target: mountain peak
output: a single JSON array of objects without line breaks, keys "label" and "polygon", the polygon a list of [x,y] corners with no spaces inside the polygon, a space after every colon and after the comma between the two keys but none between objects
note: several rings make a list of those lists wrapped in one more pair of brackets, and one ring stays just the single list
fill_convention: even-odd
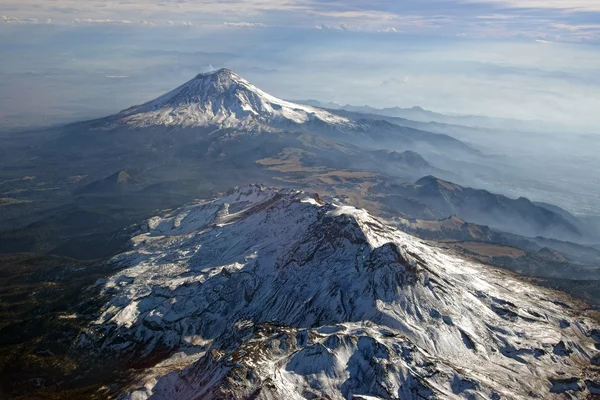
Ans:
[{"label": "mountain peak", "polygon": [[440,179],[432,175],[428,175],[421,178],[415,182],[415,185],[420,186],[424,186],[428,185],[437,184],[440,182]]},{"label": "mountain peak", "polygon": [[[248,81],[243,78],[238,74],[231,70],[226,68],[222,68],[220,69],[214,70],[197,74],[194,79],[193,79],[187,83],[190,84],[196,81],[208,81],[219,82],[223,85],[240,84],[246,86],[252,86]],[[254,87],[253,89],[258,89]]]},{"label": "mountain peak", "polygon": [[226,68],[219,68],[221,69],[216,69],[208,72],[198,73],[200,74],[196,75],[195,79],[204,79],[207,77],[215,76],[220,77],[240,77],[240,76],[231,70]]},{"label": "mountain peak", "polygon": [[140,179],[133,172],[126,170],[120,170],[105,178],[94,181],[82,187],[78,188],[75,192],[77,194],[87,194],[110,193],[116,193],[129,191],[138,189],[141,183]]},{"label": "mountain peak", "polygon": [[[318,196],[291,189],[279,190],[252,185],[235,189],[220,199],[193,204],[153,218],[132,239],[133,248],[111,260],[122,268],[97,284],[107,299],[98,319],[79,337],[78,346],[107,355],[134,359],[158,364],[127,390],[130,399],[167,398],[250,398],[258,392],[264,398],[291,398],[290,393],[309,393],[295,398],[449,398],[501,398],[554,398],[550,392],[552,383],[583,375],[594,346],[590,333],[592,321],[548,300],[550,293],[492,268],[448,254],[386,224],[364,210],[319,201]],[[570,350],[553,357],[551,352],[565,341]],[[565,319],[577,325],[578,331],[563,328]]]},{"label": "mountain peak", "polygon": [[266,129],[289,128],[316,121],[327,125],[336,126],[342,125],[354,126],[350,120],[310,106],[296,104],[282,100],[263,91],[231,70],[224,68],[210,72],[201,73],[177,88],[149,102],[125,110],[110,119],[111,127],[122,125],[134,127],[165,126],[191,127],[214,126],[221,128],[243,128],[258,127]]}]

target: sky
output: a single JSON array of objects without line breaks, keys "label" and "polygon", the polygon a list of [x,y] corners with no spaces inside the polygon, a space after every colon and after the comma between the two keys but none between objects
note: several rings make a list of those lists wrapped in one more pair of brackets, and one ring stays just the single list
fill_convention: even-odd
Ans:
[{"label": "sky", "polygon": [[114,1],[86,0],[1,0],[0,11],[0,127],[53,124],[103,116],[150,99],[211,68],[229,67],[273,95],[289,99],[313,99],[379,107],[416,106],[451,114],[475,114],[524,119],[539,119],[571,127],[575,130],[597,133],[600,121],[600,29],[600,0],[281,0],[176,0],[157,2],[141,0]]}]

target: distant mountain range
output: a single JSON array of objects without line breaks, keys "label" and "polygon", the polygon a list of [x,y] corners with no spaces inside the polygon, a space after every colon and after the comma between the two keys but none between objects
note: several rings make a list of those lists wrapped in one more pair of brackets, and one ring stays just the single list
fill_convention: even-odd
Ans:
[{"label": "distant mountain range", "polygon": [[[437,220],[429,220],[414,218],[393,217],[393,220],[400,229],[426,239],[461,242],[479,242],[514,247],[529,252],[548,256],[555,260],[558,253],[562,254],[558,258],[564,260],[565,258],[574,263],[590,266],[600,265],[600,250],[590,246],[583,246],[575,243],[540,237],[529,237],[505,232],[482,225],[467,222],[453,214],[448,218]],[[573,279],[572,271],[564,270],[559,272]],[[547,252],[551,248],[555,253]]]},{"label": "distant mountain range", "polygon": [[425,123],[434,122],[453,125],[459,125],[467,127],[476,127],[489,129],[508,130],[539,132],[555,132],[563,130],[568,130],[570,128],[552,124],[539,120],[523,120],[473,115],[449,115],[427,110],[419,106],[414,106],[410,108],[391,107],[387,108],[377,108],[366,105],[362,106],[356,106],[348,104],[344,105],[333,102],[321,102],[317,100],[309,99],[311,100],[297,100],[298,103],[331,110],[341,110],[404,119],[412,121]]},{"label": "distant mountain range", "polygon": [[431,176],[427,176],[420,179],[414,184],[397,184],[383,183],[372,189],[374,193],[383,196],[382,201],[392,206],[398,203],[398,210],[402,209],[404,203],[413,203],[412,208],[408,213],[417,217],[429,219],[445,218],[455,214],[466,221],[489,226],[504,231],[529,236],[542,236],[566,240],[580,240],[582,235],[577,218],[566,211],[556,206],[549,207],[536,204],[525,198],[513,199],[484,190],[468,188]]}]

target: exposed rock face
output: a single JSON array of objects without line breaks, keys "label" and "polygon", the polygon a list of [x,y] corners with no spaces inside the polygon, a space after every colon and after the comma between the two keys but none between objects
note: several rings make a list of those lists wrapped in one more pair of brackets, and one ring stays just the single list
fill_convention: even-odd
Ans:
[{"label": "exposed rock face", "polygon": [[132,399],[250,398],[273,399],[330,398],[334,399],[503,398],[559,398],[566,392],[576,396],[588,394],[597,380],[591,361],[596,354],[593,323],[554,299],[555,294],[515,279],[512,275],[441,252],[369,215],[366,211],[330,204],[299,191],[280,191],[253,185],[233,191],[219,200],[186,206],[167,215],[149,220],[145,229],[133,238],[134,248],[112,260],[125,268],[100,284],[108,299],[102,314],[78,344],[106,354],[113,352],[148,359],[159,350],[167,355],[122,396]]}]

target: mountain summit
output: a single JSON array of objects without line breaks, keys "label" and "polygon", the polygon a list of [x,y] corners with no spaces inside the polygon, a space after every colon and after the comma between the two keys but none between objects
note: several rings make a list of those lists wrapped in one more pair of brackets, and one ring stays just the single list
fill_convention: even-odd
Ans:
[{"label": "mountain summit", "polygon": [[[348,117],[312,106],[293,103],[268,94],[229,69],[220,69],[209,73],[202,73],[175,89],[149,102],[126,109],[117,114],[89,122],[93,131],[99,129],[111,131],[123,128],[144,129],[145,141],[152,130],[159,133],[163,127],[170,131],[188,128],[206,128],[207,132],[236,130],[240,132],[270,132],[307,133],[370,148],[401,150],[411,150],[426,154],[432,150],[437,157],[442,151],[445,155],[453,151],[455,156],[465,157],[480,156],[478,151],[452,137],[400,126],[381,120],[366,119],[359,116]],[[78,126],[77,135],[82,130]]]},{"label": "mountain summit", "polygon": [[597,363],[595,323],[567,304],[550,300],[557,295],[516,279],[511,274],[459,258],[387,225],[361,209],[331,204],[316,195],[293,190],[278,190],[252,185],[231,191],[220,199],[188,205],[163,216],[152,217],[132,239],[133,247],[111,261],[120,268],[111,276],[98,282],[106,301],[98,319],[80,337],[77,345],[110,359],[130,359],[138,365],[151,366],[123,394],[126,399],[385,399],[560,399],[575,394],[583,398],[596,388],[591,365]]},{"label": "mountain summit", "polygon": [[117,125],[123,124],[134,127],[167,126],[195,127],[212,125],[229,128],[272,127],[277,126],[283,127],[317,121],[329,125],[352,125],[350,120],[313,107],[291,103],[269,95],[229,69],[220,69],[209,73],[202,73],[179,87],[149,102],[125,110],[114,116]]}]

